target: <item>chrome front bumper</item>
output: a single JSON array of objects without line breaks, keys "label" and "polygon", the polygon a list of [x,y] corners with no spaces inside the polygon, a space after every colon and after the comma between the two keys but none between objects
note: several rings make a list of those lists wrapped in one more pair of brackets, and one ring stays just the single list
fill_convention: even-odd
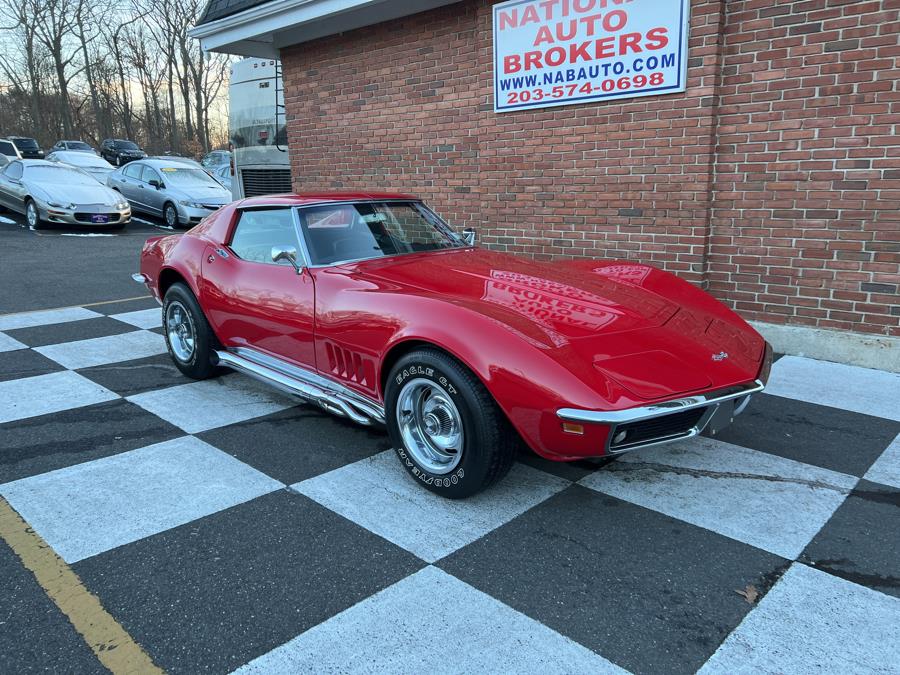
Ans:
[{"label": "chrome front bumper", "polygon": [[[753,382],[712,392],[660,402],[645,406],[616,411],[599,411],[564,408],[558,410],[557,415],[561,420],[575,423],[608,425],[610,429],[604,450],[606,454],[615,454],[696,436],[705,430],[716,417],[716,431],[725,426],[744,410],[752,394],[763,391],[765,385],[760,379]],[[660,435],[645,437],[632,442],[628,442],[628,434],[635,430],[637,437],[646,436],[647,430],[641,435],[639,423],[654,420],[664,421],[667,416],[681,415],[692,410],[698,413],[681,426],[676,425],[667,431],[664,424],[659,427]],[[620,440],[616,440],[622,431],[627,432]]]},{"label": "chrome front bumper", "polygon": [[[127,223],[131,220],[131,208],[119,209],[113,207],[79,206],[73,209],[53,207],[38,203],[38,210],[41,217],[45,222],[90,227],[101,227],[105,225],[111,225]],[[105,224],[92,222],[91,217],[95,216],[107,216],[108,220]]]}]

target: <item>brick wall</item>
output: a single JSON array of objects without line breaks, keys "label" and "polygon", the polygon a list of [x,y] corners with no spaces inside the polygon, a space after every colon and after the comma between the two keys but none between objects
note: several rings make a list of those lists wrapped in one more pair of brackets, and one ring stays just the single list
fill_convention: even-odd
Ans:
[{"label": "brick wall", "polygon": [[898,207],[900,152],[892,133],[899,119],[893,67],[898,53],[898,2],[855,3],[815,0],[804,2],[693,0],[687,92],[683,94],[497,114],[492,111],[491,1],[467,0],[449,7],[283,50],[288,127],[296,189],[389,189],[417,193],[455,226],[476,226],[486,246],[541,258],[580,256],[624,258],[656,264],[704,286],[748,317],[900,335]]},{"label": "brick wall", "polygon": [[718,297],[727,299],[745,316],[769,321],[813,324],[821,327],[900,335],[900,142],[896,133],[900,118],[897,59],[900,54],[899,1],[851,2],[844,0],[790,2],[728,1],[719,103],[708,287]]}]

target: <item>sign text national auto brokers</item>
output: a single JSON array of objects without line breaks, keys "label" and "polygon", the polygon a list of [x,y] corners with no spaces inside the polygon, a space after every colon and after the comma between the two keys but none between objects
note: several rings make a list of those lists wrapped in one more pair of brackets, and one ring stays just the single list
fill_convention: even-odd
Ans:
[{"label": "sign text national auto brokers", "polygon": [[494,109],[498,112],[685,91],[690,0],[511,0],[493,6],[494,68]]}]

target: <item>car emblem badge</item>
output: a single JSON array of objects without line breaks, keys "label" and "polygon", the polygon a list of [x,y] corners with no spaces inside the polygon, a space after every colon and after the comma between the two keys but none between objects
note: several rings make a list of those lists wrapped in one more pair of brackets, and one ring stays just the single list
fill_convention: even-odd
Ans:
[{"label": "car emblem badge", "polygon": [[717,361],[717,362],[722,361],[728,358],[729,356],[727,352],[722,351],[720,352],[712,355],[712,360]]}]

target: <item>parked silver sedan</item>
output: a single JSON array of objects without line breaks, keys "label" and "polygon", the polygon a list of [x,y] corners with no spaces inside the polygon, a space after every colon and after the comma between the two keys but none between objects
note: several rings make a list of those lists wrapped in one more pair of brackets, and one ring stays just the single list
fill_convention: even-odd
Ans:
[{"label": "parked silver sedan", "polygon": [[121,195],[101,184],[79,169],[43,160],[14,160],[0,170],[0,206],[25,215],[30,228],[38,229],[45,223],[59,223],[73,225],[108,225],[118,229],[131,220],[131,209]]},{"label": "parked silver sedan", "polygon": [[107,185],[122,194],[129,202],[134,210],[162,217],[167,226],[193,225],[209,214],[232,201],[231,193],[214,180],[205,170],[191,166],[173,157],[173,159],[150,159],[133,161],[107,175]]},{"label": "parked silver sedan", "polygon": [[80,169],[93,177],[99,182],[104,185],[106,184],[106,178],[109,173],[115,170],[115,167],[102,158],[92,153],[88,153],[80,151],[55,151],[46,156],[47,161],[55,162],[71,166]]}]

